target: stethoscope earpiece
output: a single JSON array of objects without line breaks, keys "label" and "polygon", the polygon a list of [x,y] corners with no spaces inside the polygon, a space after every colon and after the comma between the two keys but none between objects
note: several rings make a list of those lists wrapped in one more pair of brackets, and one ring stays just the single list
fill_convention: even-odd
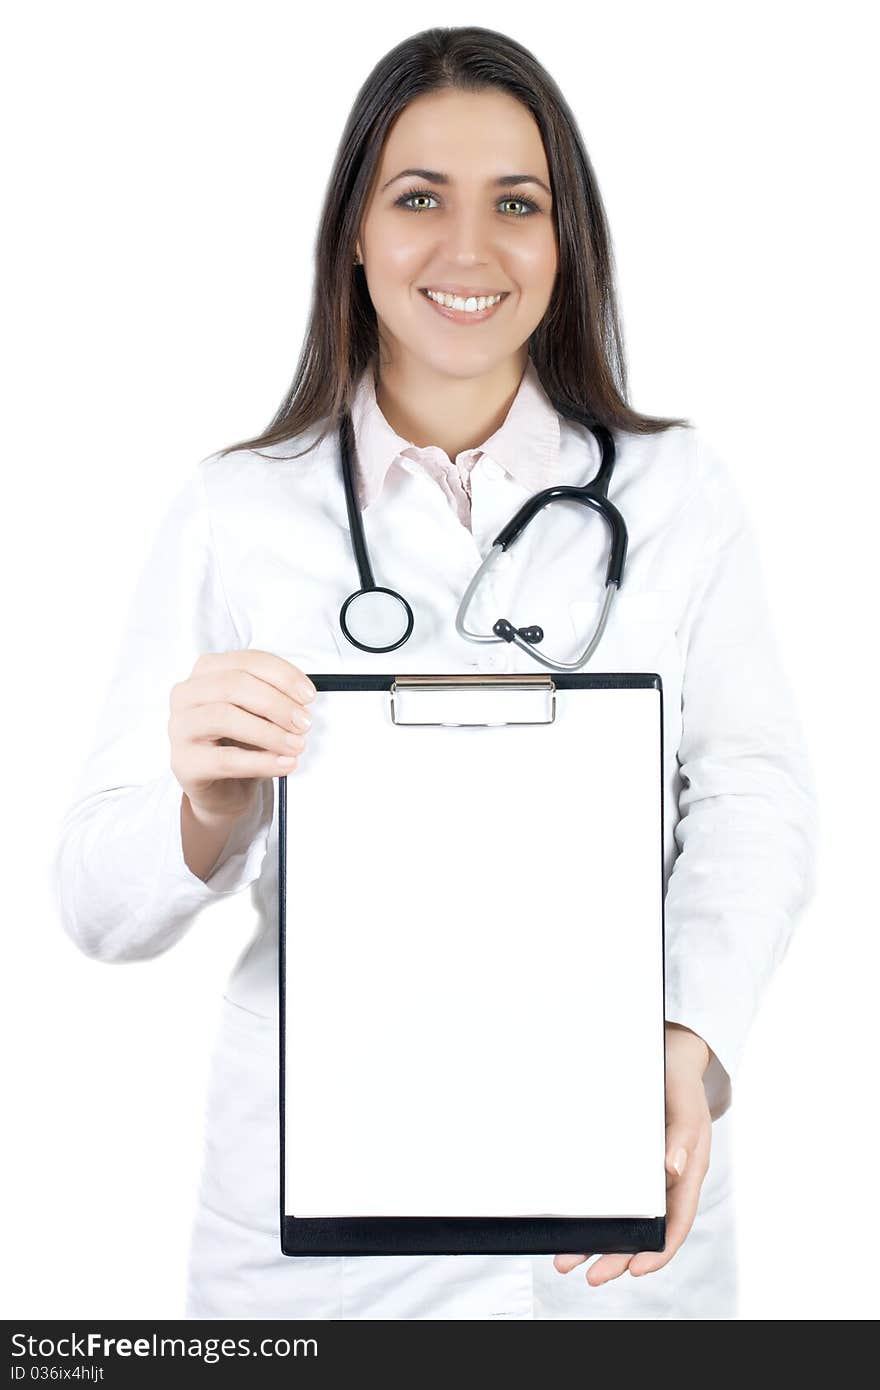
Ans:
[{"label": "stethoscope earpiece", "polygon": [[544,630],[539,626],[514,628],[512,624],[506,619],[499,619],[493,626],[493,633],[508,643],[514,640],[514,634],[518,633],[527,643],[535,644],[544,640]]}]

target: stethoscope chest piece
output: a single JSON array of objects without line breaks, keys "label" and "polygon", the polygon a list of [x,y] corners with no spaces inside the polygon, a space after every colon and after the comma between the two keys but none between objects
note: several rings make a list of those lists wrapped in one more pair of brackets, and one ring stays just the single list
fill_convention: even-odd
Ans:
[{"label": "stethoscope chest piece", "polygon": [[339,620],[343,633],[349,641],[362,650],[378,652],[391,651],[402,645],[410,636],[414,623],[414,615],[408,602],[397,592],[385,587],[375,586],[359,589],[350,594],[341,607]]}]

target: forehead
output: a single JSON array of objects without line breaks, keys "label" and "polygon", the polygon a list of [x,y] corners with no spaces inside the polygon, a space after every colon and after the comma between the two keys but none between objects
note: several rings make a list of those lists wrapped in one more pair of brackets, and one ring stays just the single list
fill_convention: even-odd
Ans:
[{"label": "forehead", "polygon": [[507,173],[529,171],[549,180],[549,171],[540,132],[532,115],[524,105],[505,92],[493,89],[477,93],[449,90],[424,94],[414,100],[400,113],[387,136],[380,164],[380,178],[388,178],[409,165],[416,164],[448,174],[453,181],[483,180]]}]

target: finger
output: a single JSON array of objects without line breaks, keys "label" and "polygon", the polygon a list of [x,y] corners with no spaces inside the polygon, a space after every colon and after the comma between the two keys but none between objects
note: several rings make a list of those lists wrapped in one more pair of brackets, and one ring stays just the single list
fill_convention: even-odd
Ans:
[{"label": "finger", "polygon": [[707,1141],[711,1143],[711,1126],[704,1111],[695,1110],[692,1105],[687,1107],[683,1104],[676,1106],[674,1116],[667,1125],[665,1140],[665,1168],[668,1176],[680,1180],[689,1164],[700,1161],[701,1157],[708,1159]]},{"label": "finger", "polygon": [[568,1273],[577,1266],[592,1258],[592,1254],[587,1254],[566,1253],[554,1255],[554,1266],[562,1274]]},{"label": "finger", "polygon": [[169,732],[173,739],[204,743],[224,739],[253,750],[274,752],[280,755],[299,755],[305,746],[306,735],[291,729],[283,730],[275,723],[228,703],[212,703],[181,710],[169,719]]},{"label": "finger", "polygon": [[606,1283],[624,1273],[634,1257],[633,1253],[609,1253],[601,1256],[589,1269],[586,1274],[586,1282],[591,1285],[596,1286]]},{"label": "finger", "polygon": [[235,746],[204,743],[193,743],[188,746],[185,758],[174,760],[171,767],[180,782],[209,782],[227,778],[238,779],[282,777],[297,768],[301,754],[294,753],[282,755],[273,752]]},{"label": "finger", "polygon": [[193,674],[216,669],[241,669],[275,687],[290,698],[306,704],[316,695],[316,688],[307,675],[298,667],[277,655],[257,649],[248,649],[229,652],[200,654],[193,669]]},{"label": "finger", "polygon": [[209,664],[172,688],[170,706],[172,712],[200,705],[222,702],[236,705],[250,712],[272,720],[284,729],[295,728],[300,731],[308,729],[312,720],[299,699],[290,697],[249,671],[236,667],[213,666]]},{"label": "finger", "polygon": [[682,1177],[688,1161],[688,1150],[685,1144],[668,1142],[665,1164],[667,1174],[675,1178]]},{"label": "finger", "polygon": [[629,1272],[635,1276],[656,1271],[668,1263],[682,1245],[692,1226],[695,1218],[704,1176],[708,1165],[703,1159],[704,1144],[698,1143],[694,1151],[688,1154],[688,1160],[682,1176],[678,1177],[674,1172],[667,1178],[667,1219],[665,1247],[663,1251],[651,1252],[640,1252],[632,1258]]}]

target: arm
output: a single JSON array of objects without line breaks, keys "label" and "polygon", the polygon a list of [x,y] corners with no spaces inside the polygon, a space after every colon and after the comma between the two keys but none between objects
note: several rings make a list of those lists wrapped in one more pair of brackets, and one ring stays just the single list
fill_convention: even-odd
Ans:
[{"label": "arm", "polygon": [[226,859],[225,850],[238,818],[213,817],[194,807],[188,795],[184,792],[181,803],[181,836],[184,861],[194,875],[206,882],[211,878],[215,868]]},{"label": "arm", "polygon": [[764,987],[785,952],[798,914],[813,893],[817,822],[811,772],[794,700],[778,659],[753,532],[740,495],[725,464],[698,438],[701,469],[697,485],[706,488],[712,519],[696,581],[679,628],[683,657],[680,820],[674,833],[680,850],[668,882],[666,902],[666,1017],[704,1038],[711,1052],[704,1079],[713,1119],[724,1113],[731,1103],[731,1087]]},{"label": "arm", "polygon": [[202,463],[179,490],[164,518],[135,588],[125,629],[89,753],[60,826],[51,871],[52,888],[63,928],[85,955],[107,961],[143,959],[162,953],[178,941],[203,907],[221,897],[237,893],[257,879],[265,856],[274,807],[273,779],[260,779],[251,809],[233,823],[213,828],[213,846],[189,826],[184,855],[183,792],[170,767],[168,731],[170,693],[174,683],[186,678],[200,652],[233,650],[241,646],[227,606],[211,538]]}]

